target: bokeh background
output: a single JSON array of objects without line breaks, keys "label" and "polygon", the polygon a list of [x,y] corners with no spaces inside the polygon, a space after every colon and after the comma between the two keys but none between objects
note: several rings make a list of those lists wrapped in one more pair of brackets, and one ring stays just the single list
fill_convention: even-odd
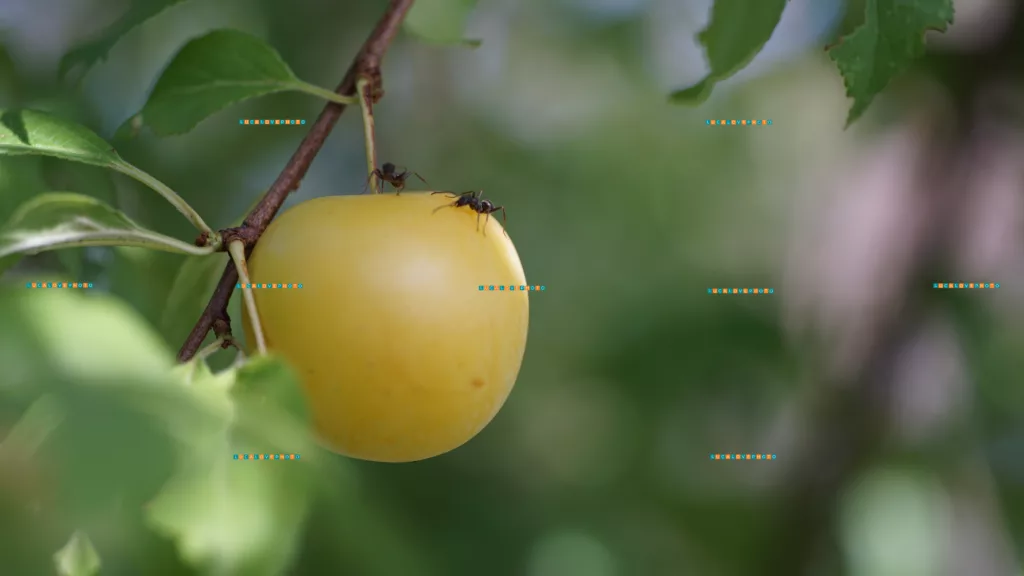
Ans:
[{"label": "bokeh background", "polygon": [[[958,0],[956,25],[944,36],[929,36],[929,53],[847,131],[843,82],[822,49],[857,11],[833,0],[792,0],[765,51],[699,109],[672,106],[665,96],[702,78],[706,64],[694,37],[708,21],[710,0],[481,0],[466,34],[484,41],[478,49],[429,46],[402,35],[384,61],[385,98],[376,108],[380,158],[411,167],[443,190],[481,189],[508,209],[508,226],[531,282],[548,288],[531,299],[531,330],[523,369],[509,401],[491,425],[469,444],[443,457],[403,466],[339,460],[335,490],[359,508],[317,504],[298,542],[290,574],[551,576],[686,575],[1017,576],[1024,539],[1024,308],[1024,144],[1020,130],[1024,112],[1024,10],[1019,2]],[[333,88],[383,8],[384,2],[221,0],[182,3],[132,32],[77,85],[56,82],[57,61],[68,49],[98,34],[127,8],[114,0],[4,0],[0,5],[0,105],[43,108],[82,122],[108,137],[141,105],[163,67],[185,41],[219,27],[241,28],[269,40],[303,80]],[[218,228],[239,218],[283,168],[306,128],[238,126],[239,118],[315,118],[323,104],[308,96],[284,94],[248,102],[215,115],[187,135],[159,140],[148,133],[117,145],[122,156],[171,185]],[[33,256],[0,278],[8,286],[45,279],[87,281],[125,301],[177,350],[204,304],[208,290],[168,303],[181,257],[137,250],[88,248]],[[173,209],[134,181],[52,159],[0,157],[0,220],[39,190],[71,190],[105,198],[145,225],[186,240],[195,234]],[[359,193],[365,182],[360,115],[346,113],[289,205],[317,196]],[[104,575],[192,574],[167,540],[126,530],[97,539]],[[712,462],[710,452],[775,453],[773,462]],[[999,290],[934,291],[932,282],[999,282]],[[708,127],[708,118],[768,118],[771,127]],[[709,287],[773,287],[769,296],[711,296]],[[71,316],[66,329],[90,333]]]}]

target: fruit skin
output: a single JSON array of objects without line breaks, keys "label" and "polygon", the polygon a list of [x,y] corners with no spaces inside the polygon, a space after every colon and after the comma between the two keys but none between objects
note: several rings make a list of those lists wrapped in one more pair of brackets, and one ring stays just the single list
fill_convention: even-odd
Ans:
[{"label": "fruit skin", "polygon": [[[466,443],[490,422],[510,394],[522,363],[527,337],[529,309],[528,295],[517,288],[528,283],[515,248],[493,216],[477,230],[477,214],[470,209],[444,207],[453,200],[446,195],[394,194],[322,197],[299,204],[275,218],[257,244],[247,264],[252,283],[302,283],[302,289],[255,289],[254,294],[268,348],[286,358],[301,375],[318,434],[330,449],[350,457],[383,462],[409,462],[437,456]],[[515,285],[516,291],[480,291],[478,286]],[[243,322],[248,342],[254,342],[246,314]]]}]

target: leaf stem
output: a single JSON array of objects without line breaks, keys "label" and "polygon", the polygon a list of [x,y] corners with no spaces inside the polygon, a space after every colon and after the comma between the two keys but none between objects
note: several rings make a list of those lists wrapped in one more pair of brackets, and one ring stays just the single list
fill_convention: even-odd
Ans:
[{"label": "leaf stem", "polygon": [[104,231],[88,232],[68,232],[62,237],[47,236],[43,242],[29,238],[19,242],[14,242],[0,250],[0,257],[18,253],[36,253],[67,248],[97,246],[122,246],[143,248],[167,252],[203,256],[214,254],[218,248],[214,246],[200,247],[160,234],[143,230],[113,232]]},{"label": "leaf stem", "polygon": [[344,96],[311,83],[300,82],[299,88],[308,94],[324,99],[328,101],[346,105],[357,104],[357,98],[352,96]]},{"label": "leaf stem", "polygon": [[201,232],[205,232],[211,239],[217,235],[205,222],[202,218],[190,205],[168,186],[149,174],[127,162],[120,161],[113,164],[111,168],[126,175],[151,188],[163,197],[182,214]]},{"label": "leaf stem", "polygon": [[251,283],[246,263],[245,246],[239,239],[229,242],[228,250],[237,270],[238,277],[243,286],[243,296],[255,338],[258,352],[263,356],[267,352],[265,340],[255,301],[251,287],[247,286]]},{"label": "leaf stem", "polygon": [[375,122],[373,114],[372,93],[372,81],[365,77],[360,77],[356,85],[356,91],[362,114],[365,141],[367,165],[367,172],[370,182],[372,194],[377,194],[381,193],[379,180],[371,177],[377,166],[377,159],[375,137]]},{"label": "leaf stem", "polygon": [[228,340],[223,336],[217,338],[209,345],[200,350],[196,355],[194,360],[199,361],[203,361],[216,352],[224,348],[224,343]]}]

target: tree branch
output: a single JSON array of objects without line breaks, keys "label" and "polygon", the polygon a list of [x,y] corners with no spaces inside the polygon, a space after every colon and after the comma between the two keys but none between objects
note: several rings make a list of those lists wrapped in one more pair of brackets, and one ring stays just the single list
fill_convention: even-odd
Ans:
[{"label": "tree branch", "polygon": [[[251,253],[253,245],[279,211],[288,195],[297,188],[346,106],[332,102],[327,104],[294,154],[264,197],[245,219],[236,236],[247,240],[247,255]],[[371,102],[375,102],[383,96],[380,67],[381,62],[414,0],[391,0],[387,9],[357,54],[335,92],[344,96],[356,96],[356,82],[362,77],[369,78],[373,87]],[[228,262],[219,282],[206,307],[178,354],[178,361],[186,362],[194,356],[216,321],[228,319],[227,306],[239,278],[233,262]]]}]

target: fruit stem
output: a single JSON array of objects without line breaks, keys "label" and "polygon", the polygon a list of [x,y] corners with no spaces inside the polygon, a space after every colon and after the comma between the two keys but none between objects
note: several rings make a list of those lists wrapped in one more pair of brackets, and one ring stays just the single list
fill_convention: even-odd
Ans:
[{"label": "fruit stem", "polygon": [[234,240],[228,244],[228,250],[237,270],[243,291],[243,295],[252,330],[255,337],[258,353],[263,355],[267,352],[265,340],[254,297],[250,286],[251,282],[247,267],[245,255],[245,245],[239,240]]},{"label": "fruit stem", "polygon": [[371,176],[377,166],[377,160],[375,138],[375,123],[372,108],[372,83],[370,79],[365,77],[359,77],[356,92],[359,99],[364,129],[367,164],[367,173],[370,180],[372,194],[380,194],[379,181]]}]

